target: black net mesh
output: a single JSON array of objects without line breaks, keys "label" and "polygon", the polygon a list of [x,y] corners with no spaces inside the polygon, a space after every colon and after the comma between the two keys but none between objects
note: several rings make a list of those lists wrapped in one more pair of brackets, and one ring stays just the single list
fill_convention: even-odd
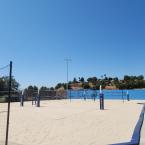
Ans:
[{"label": "black net mesh", "polygon": [[0,145],[5,145],[6,133],[7,120],[8,108],[8,99],[9,83],[9,65],[6,66],[1,68],[0,69]]}]

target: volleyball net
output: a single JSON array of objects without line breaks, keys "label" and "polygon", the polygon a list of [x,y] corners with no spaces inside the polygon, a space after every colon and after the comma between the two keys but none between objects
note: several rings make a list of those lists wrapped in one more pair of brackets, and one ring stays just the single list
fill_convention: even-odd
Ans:
[{"label": "volleyball net", "polygon": [[62,90],[50,90],[44,89],[46,90],[42,89],[37,90],[39,89],[25,89],[23,92],[25,102],[26,101],[32,101],[36,100],[36,99],[39,95],[41,101],[42,100],[49,100],[62,99],[66,99],[66,91]]},{"label": "volleyball net", "polygon": [[12,66],[12,61],[11,63],[3,67],[0,67],[0,145],[7,145],[8,143],[8,139],[9,123],[9,119],[10,105],[11,89],[11,82]]}]

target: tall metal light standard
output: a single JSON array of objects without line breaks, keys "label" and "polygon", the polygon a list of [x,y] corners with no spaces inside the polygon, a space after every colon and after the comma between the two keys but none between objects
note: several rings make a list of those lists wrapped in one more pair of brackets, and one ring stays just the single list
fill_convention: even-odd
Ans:
[{"label": "tall metal light standard", "polygon": [[63,60],[66,61],[67,69],[67,83],[66,87],[67,93],[67,99],[69,97],[68,94],[68,74],[69,76],[68,72],[68,68],[69,62],[73,61],[72,60],[67,58]]}]

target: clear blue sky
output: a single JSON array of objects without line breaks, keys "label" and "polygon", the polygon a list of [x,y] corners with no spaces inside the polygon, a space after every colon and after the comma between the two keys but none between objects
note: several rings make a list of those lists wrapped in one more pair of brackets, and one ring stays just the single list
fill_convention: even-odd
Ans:
[{"label": "clear blue sky", "polygon": [[138,75],[142,74],[145,75],[145,0],[0,0],[0,66],[7,64],[11,59],[14,63],[13,74],[20,83],[22,89],[28,85],[41,85],[54,86],[57,82],[66,82],[66,64],[63,59],[68,57],[72,59],[72,61],[69,66],[69,80],[75,77],[83,76],[86,78],[91,76],[95,76],[99,77],[103,74],[107,74],[107,76],[117,76],[121,78],[124,74],[133,75]]}]

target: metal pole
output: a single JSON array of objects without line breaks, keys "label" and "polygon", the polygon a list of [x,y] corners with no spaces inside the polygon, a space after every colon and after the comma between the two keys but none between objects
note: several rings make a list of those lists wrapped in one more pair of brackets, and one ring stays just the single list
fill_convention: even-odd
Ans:
[{"label": "metal pole", "polygon": [[11,86],[12,82],[12,61],[10,61],[10,67],[9,80],[9,84],[8,97],[8,107],[7,120],[6,133],[6,138],[5,145],[8,145],[8,141],[9,127],[9,123],[10,113],[10,109],[11,95],[11,90],[12,84]]},{"label": "metal pole", "polygon": [[24,105],[24,95],[23,90],[20,97],[20,106],[23,107]]},{"label": "metal pole", "polygon": [[128,90],[126,96],[127,94],[127,101],[130,101],[130,96],[128,92]]},{"label": "metal pole", "polygon": [[71,60],[72,59],[67,59],[69,58],[65,59],[67,67],[67,81],[66,88],[67,94],[67,98],[69,98],[68,89],[68,76],[69,76],[68,72],[69,74],[68,69],[68,64]]},{"label": "metal pole", "polygon": [[68,59],[67,61],[67,89],[66,87],[67,91],[67,99],[69,97],[68,94]]},{"label": "metal pole", "polygon": [[124,104],[124,98],[123,89],[122,91],[122,100]]},{"label": "metal pole", "polygon": [[39,90],[38,88],[37,100],[37,107],[40,107],[40,95]]}]

